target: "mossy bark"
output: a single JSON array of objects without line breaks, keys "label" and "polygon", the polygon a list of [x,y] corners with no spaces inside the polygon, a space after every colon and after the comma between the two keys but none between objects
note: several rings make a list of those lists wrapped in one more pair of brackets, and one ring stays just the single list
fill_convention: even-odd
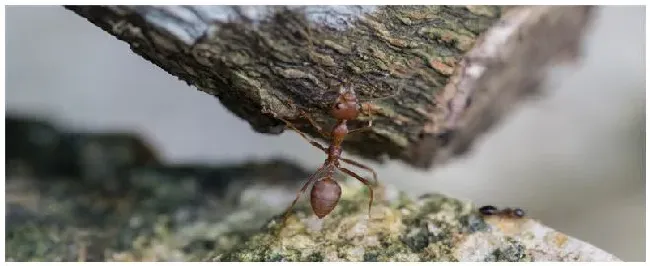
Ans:
[{"label": "mossy bark", "polygon": [[[505,99],[516,101],[539,84],[544,68],[559,55],[575,50],[589,13],[590,7],[525,7],[505,8],[497,6],[376,6],[277,7],[201,6],[167,7],[137,6],[66,6],[71,10],[130,45],[133,51],[170,73],[203,91],[215,96],[234,114],[248,121],[257,132],[280,134],[285,127],[276,117],[282,117],[296,122],[302,130],[314,137],[322,137],[304,120],[297,116],[299,110],[305,110],[327,129],[332,120],[327,113],[337,86],[343,83],[354,88],[363,100],[391,96],[374,102],[375,112],[373,128],[350,136],[345,144],[346,151],[380,161],[387,157],[399,159],[415,167],[425,168],[465,151],[473,139],[505,113],[504,108],[493,108],[490,100],[470,105],[477,98],[492,97],[495,93],[486,83],[513,86]],[[505,32],[505,42],[494,45],[495,40],[484,36]],[[468,71],[477,67],[488,70],[477,76],[467,75]],[[466,116],[467,112],[489,114],[489,118],[482,116]],[[518,69],[525,69],[531,73],[511,72]],[[534,61],[533,66],[525,66],[527,61]],[[502,48],[507,52],[493,53]],[[474,120],[484,121],[475,126]]]}]

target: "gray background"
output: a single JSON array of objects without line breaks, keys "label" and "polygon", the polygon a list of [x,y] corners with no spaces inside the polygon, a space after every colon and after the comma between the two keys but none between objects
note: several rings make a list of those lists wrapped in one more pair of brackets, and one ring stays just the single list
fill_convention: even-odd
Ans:
[{"label": "gray background", "polygon": [[[548,82],[549,93],[542,100],[525,103],[520,109],[482,139],[472,154],[443,167],[428,172],[416,171],[396,162],[377,167],[381,179],[414,194],[437,191],[484,204],[521,206],[547,225],[594,244],[626,260],[645,260],[645,177],[644,173],[645,119],[645,13],[643,7],[606,7],[597,11],[597,18],[585,42],[586,58],[579,66],[556,69]],[[167,161],[195,161],[214,164],[250,159],[264,159],[281,155],[315,169],[325,156],[293,133],[271,136],[254,133],[245,122],[232,115],[215,99],[191,87],[132,53],[126,45],[62,7],[7,7],[6,12],[6,111],[48,116],[60,125],[88,131],[120,130],[137,131],[147,138]]]}]

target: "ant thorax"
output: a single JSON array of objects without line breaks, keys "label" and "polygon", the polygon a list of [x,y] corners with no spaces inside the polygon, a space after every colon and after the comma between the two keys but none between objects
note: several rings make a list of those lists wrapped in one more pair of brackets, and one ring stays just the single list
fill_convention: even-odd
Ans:
[{"label": "ant thorax", "polygon": [[360,111],[360,107],[356,100],[352,101],[337,101],[333,106],[331,110],[331,114],[335,119],[340,120],[352,120],[356,119],[359,115]]}]

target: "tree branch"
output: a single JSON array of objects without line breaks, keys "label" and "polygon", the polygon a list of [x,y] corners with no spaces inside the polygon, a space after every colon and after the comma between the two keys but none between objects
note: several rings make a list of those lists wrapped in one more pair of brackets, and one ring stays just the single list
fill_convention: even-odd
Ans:
[{"label": "tree branch", "polygon": [[248,121],[256,132],[279,134],[286,128],[275,116],[292,120],[311,136],[320,137],[307,121],[298,117],[298,110],[305,110],[323,126],[329,127],[333,121],[328,114],[331,98],[343,80],[365,99],[394,96],[372,102],[376,112],[372,129],[350,135],[345,144],[346,151],[377,161],[394,158],[416,167],[426,168],[467,151],[471,143],[504,115],[518,101],[538,89],[548,67],[560,60],[577,57],[581,38],[592,7],[521,7],[505,8],[494,6],[363,6],[255,7],[224,6],[66,6],[71,10],[130,45],[133,51],[173,75],[207,93],[214,95],[235,115]]}]

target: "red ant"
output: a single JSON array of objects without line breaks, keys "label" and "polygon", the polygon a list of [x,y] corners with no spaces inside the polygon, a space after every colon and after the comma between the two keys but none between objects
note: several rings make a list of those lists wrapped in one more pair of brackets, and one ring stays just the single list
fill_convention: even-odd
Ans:
[{"label": "red ant", "polygon": [[510,218],[522,218],[525,216],[525,212],[522,209],[518,208],[507,208],[499,210],[499,209],[494,206],[488,205],[482,207],[478,209],[480,213],[485,216],[498,216]]},{"label": "red ant", "polygon": [[[339,170],[348,175],[357,179],[369,189],[369,197],[368,214],[369,218],[374,196],[374,191],[369,181],[352,171],[340,165],[340,161],[347,163],[366,170],[372,173],[374,184],[378,183],[377,173],[371,168],[354,160],[342,157],[342,143],[346,135],[372,127],[372,118],[366,126],[351,130],[348,129],[347,121],[357,119],[361,112],[369,114],[373,111],[372,106],[366,103],[360,103],[353,88],[348,86],[341,86],[338,92],[338,96],[330,109],[330,115],[337,121],[329,134],[308,115],[304,112],[300,111],[301,116],[306,118],[309,122],[325,139],[329,139],[331,142],[328,148],[309,138],[290,122],[282,118],[277,117],[312,145],[328,155],[322,166],[318,168],[316,172],[309,177],[307,181],[299,191],[292,203],[285,212],[283,222],[287,219],[290,211],[295,205],[300,197],[313,182],[310,198],[311,207],[316,216],[321,219],[328,215],[336,206],[341,196],[341,187],[333,177],[335,170]],[[306,27],[309,50],[314,50],[311,38],[311,27]],[[383,98],[393,97],[391,95]],[[401,91],[400,87],[397,93]]]},{"label": "red ant", "polygon": [[346,135],[355,132],[372,127],[372,120],[365,126],[350,131],[346,122],[357,119],[360,113],[369,111],[370,106],[365,103],[359,103],[355,91],[350,87],[342,86],[339,91],[337,99],[331,107],[330,112],[331,116],[337,120],[330,134],[326,132],[305,113],[301,111],[301,115],[308,119],[310,124],[316,128],[320,134],[326,138],[331,140],[329,147],[325,147],[319,143],[310,139],[290,122],[281,118],[277,118],[284,122],[312,145],[320,149],[328,155],[323,165],[313,174],[309,177],[307,181],[297,194],[295,199],[286,211],[283,219],[286,220],[290,211],[295,205],[300,196],[305,192],[309,185],[313,183],[310,200],[312,209],[318,218],[321,219],[328,215],[336,206],[341,196],[341,188],[337,182],[333,179],[333,175],[336,169],[341,171],[350,176],[355,178],[369,188],[369,203],[368,214],[370,217],[370,212],[373,201],[373,190],[369,181],[350,170],[340,165],[340,161],[347,163],[366,170],[372,173],[375,184],[377,183],[377,173],[371,168],[353,160],[342,157],[342,143]]}]

